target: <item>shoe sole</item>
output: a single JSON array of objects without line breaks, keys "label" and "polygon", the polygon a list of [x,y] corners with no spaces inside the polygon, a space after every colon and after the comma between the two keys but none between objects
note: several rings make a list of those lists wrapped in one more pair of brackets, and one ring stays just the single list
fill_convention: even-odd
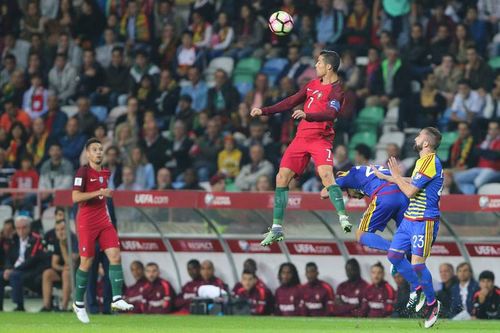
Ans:
[{"label": "shoe sole", "polygon": [[437,315],[435,316],[429,321],[426,320],[424,323],[424,327],[427,329],[432,327],[437,321],[439,316],[441,305],[441,304],[438,300],[437,303]]},{"label": "shoe sole", "polygon": [[127,309],[122,309],[113,305],[111,305],[111,309],[115,311],[131,311],[135,308],[132,307]]},{"label": "shoe sole", "polygon": [[421,311],[425,304],[426,300],[425,294],[423,297],[420,297],[418,302],[415,308],[415,310],[418,314]]},{"label": "shoe sole", "polygon": [[276,242],[280,242],[284,240],[284,236],[279,236],[281,237],[276,238],[270,242],[268,243],[261,243],[261,247],[262,246],[264,247],[269,246]]}]

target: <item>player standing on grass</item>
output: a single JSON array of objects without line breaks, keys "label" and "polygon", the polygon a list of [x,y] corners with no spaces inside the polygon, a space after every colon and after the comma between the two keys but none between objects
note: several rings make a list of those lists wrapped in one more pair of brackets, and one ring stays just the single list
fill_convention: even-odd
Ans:
[{"label": "player standing on grass", "polygon": [[122,299],[123,273],[121,264],[119,239],[116,231],[111,222],[106,205],[106,198],[112,196],[112,192],[108,187],[109,171],[102,168],[103,154],[103,146],[97,138],[92,138],[87,141],[85,148],[89,164],[79,168],[75,176],[72,194],[72,201],[79,204],[78,214],[76,218],[79,243],[80,265],[76,273],[76,297],[72,307],[80,321],[84,323],[90,323],[84,304],[84,296],[88,282],[88,272],[91,267],[95,253],[95,244],[98,240],[101,249],[105,252],[110,262],[109,269],[109,275],[111,282],[113,298],[111,306],[113,310],[123,310],[128,311],[134,309],[133,305],[129,304]]},{"label": "player standing on grass", "polygon": [[344,99],[344,94],[339,77],[337,73],[340,65],[340,57],[336,52],[325,50],[320,53],[315,66],[318,78],[311,81],[297,93],[270,107],[254,108],[251,112],[252,117],[277,113],[288,111],[300,104],[304,103],[304,110],[295,110],[291,117],[295,119],[302,120],[299,124],[296,136],[286,150],[282,158],[279,171],[276,177],[276,187],[274,200],[273,223],[269,232],[261,243],[262,246],[268,246],[275,242],[284,240],[284,235],[282,226],[284,214],[288,199],[288,186],[293,177],[301,175],[312,157],[316,165],[317,171],[322,181],[323,186],[327,188],[329,196],[339,216],[339,220],[344,231],[349,233],[352,227],[345,210],[341,189],[335,182],[333,171],[333,161],[332,146],[335,135],[334,128],[334,122],[341,110]]},{"label": "player standing on grass", "polygon": [[[391,157],[388,163],[391,175],[384,174],[372,165],[372,169],[379,178],[395,183],[410,200],[408,208],[405,212],[404,218],[394,236],[388,254],[388,258],[398,271],[411,285],[411,292],[409,302],[409,308],[419,311],[420,304],[425,302],[419,302],[420,294],[424,293],[427,300],[426,306],[424,310],[425,328],[430,328],[437,321],[441,304],[435,297],[431,274],[425,264],[426,259],[430,254],[432,245],[438,233],[440,212],[439,207],[439,202],[443,184],[443,171],[441,163],[435,152],[441,141],[441,134],[435,127],[427,127],[422,129],[416,138],[414,147],[420,157],[417,161],[410,182],[402,177],[396,159]],[[412,256],[411,264],[406,260],[405,255],[411,249]]]}]

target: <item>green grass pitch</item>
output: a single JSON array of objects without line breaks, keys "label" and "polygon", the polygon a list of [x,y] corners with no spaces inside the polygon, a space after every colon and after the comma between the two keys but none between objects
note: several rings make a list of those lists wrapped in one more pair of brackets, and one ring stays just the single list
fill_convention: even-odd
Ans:
[{"label": "green grass pitch", "polygon": [[354,332],[395,333],[433,331],[438,332],[461,332],[466,333],[492,332],[500,333],[500,321],[456,321],[442,320],[429,330],[424,329],[420,320],[371,319],[316,318],[248,317],[226,316],[221,317],[209,316],[125,315],[115,315],[109,316],[95,315],[91,316],[91,323],[87,325],[81,324],[72,313],[51,313],[47,314],[23,313],[0,313],[0,333],[26,333],[30,332],[39,333],[63,333],[93,332],[100,333],[108,332],[127,333],[148,332],[215,333],[266,332],[270,333],[315,332],[325,333],[330,332]]}]

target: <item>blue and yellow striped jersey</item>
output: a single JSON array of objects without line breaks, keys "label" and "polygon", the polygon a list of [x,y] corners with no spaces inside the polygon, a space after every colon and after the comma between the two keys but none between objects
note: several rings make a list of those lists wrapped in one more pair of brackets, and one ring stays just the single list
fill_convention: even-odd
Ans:
[{"label": "blue and yellow striped jersey", "polygon": [[439,204],[443,183],[443,170],[441,162],[434,152],[418,159],[414,170],[412,174],[412,179],[411,184],[420,189],[414,197],[410,198],[410,203],[405,213],[405,218],[412,220],[425,220],[436,219],[440,217]]},{"label": "blue and yellow striped jersey", "polygon": [[[345,172],[341,172],[337,175],[336,182],[343,190],[349,188],[357,190],[361,192],[366,196],[371,197],[377,188],[384,184],[387,184],[388,182],[384,180],[378,178],[373,171],[370,166],[353,166],[349,171]],[[390,171],[382,166],[376,165],[375,167],[381,172],[386,175],[390,175]]]}]

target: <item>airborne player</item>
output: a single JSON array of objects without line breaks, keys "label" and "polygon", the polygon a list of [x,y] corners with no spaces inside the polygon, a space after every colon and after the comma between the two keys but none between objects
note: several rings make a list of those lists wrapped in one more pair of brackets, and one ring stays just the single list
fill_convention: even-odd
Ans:
[{"label": "airborne player", "polygon": [[108,188],[109,171],[102,168],[103,154],[103,146],[97,138],[92,138],[87,141],[85,148],[88,164],[79,168],[74,179],[72,198],[73,202],[79,204],[78,214],[76,218],[79,243],[80,265],[76,273],[76,297],[72,307],[79,320],[84,323],[90,323],[84,304],[84,296],[88,282],[88,273],[95,255],[95,242],[99,242],[100,248],[104,251],[110,262],[109,269],[109,275],[111,282],[113,298],[111,306],[114,310],[130,311],[135,307],[122,299],[123,273],[121,265],[120,246],[117,233],[111,222],[106,205],[106,198],[111,197],[113,192]]}]

